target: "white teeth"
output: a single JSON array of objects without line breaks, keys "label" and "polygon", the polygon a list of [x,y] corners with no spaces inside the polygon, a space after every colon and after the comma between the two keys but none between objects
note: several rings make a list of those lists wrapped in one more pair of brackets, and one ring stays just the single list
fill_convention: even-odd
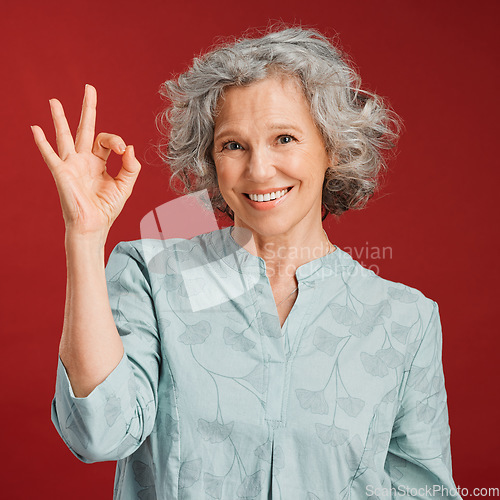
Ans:
[{"label": "white teeth", "polygon": [[289,191],[289,188],[280,191],[263,194],[250,194],[248,195],[251,200],[260,202],[273,200],[281,197]]}]

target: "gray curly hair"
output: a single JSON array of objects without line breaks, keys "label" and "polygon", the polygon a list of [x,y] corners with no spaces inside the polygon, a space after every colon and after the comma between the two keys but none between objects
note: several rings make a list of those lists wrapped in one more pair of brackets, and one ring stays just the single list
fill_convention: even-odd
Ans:
[{"label": "gray curly hair", "polygon": [[[207,189],[213,207],[225,213],[234,221],[234,214],[220,193],[215,165],[212,152],[217,104],[227,87],[247,85],[277,73],[297,79],[310,105],[311,114],[322,136],[333,166],[328,168],[323,185],[322,203],[324,212],[323,219],[330,213],[338,216],[350,209],[362,209],[373,195],[379,184],[379,173],[387,168],[384,152],[395,146],[400,132],[400,119],[384,102],[381,97],[361,89],[361,80],[346,55],[325,36],[314,29],[290,27],[276,31],[271,27],[264,36],[257,38],[243,38],[216,47],[204,55],[194,58],[191,68],[176,79],[165,81],[160,88],[160,94],[172,103],[157,117],[157,123],[165,132],[163,141],[159,145],[159,153],[171,170],[170,186],[175,192],[185,194]],[[181,181],[181,189],[176,187],[175,181]]]}]

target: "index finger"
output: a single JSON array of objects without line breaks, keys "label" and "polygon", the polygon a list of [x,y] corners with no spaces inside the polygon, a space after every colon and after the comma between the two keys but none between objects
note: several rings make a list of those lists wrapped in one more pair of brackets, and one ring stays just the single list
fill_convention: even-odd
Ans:
[{"label": "index finger", "polygon": [[77,130],[75,144],[75,150],[78,152],[87,151],[91,151],[94,139],[96,115],[97,95],[96,89],[92,86],[87,84],[85,87],[85,94],[82,107],[80,122]]}]

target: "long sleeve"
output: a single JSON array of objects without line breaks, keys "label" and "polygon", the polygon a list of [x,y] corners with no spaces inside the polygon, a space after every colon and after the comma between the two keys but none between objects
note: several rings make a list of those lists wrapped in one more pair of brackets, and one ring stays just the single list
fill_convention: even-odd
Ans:
[{"label": "long sleeve", "polygon": [[385,467],[391,478],[393,491],[397,491],[398,498],[427,498],[431,495],[440,498],[459,498],[452,476],[452,470],[450,444],[450,428],[448,422],[447,397],[442,362],[442,332],[438,306],[434,301],[432,314],[407,375],[400,408],[394,424]]},{"label": "long sleeve", "polygon": [[86,397],[80,398],[74,396],[65,368],[59,357],[58,363],[55,395],[52,402],[51,413],[52,420],[59,434],[71,451],[82,461],[87,463],[121,459],[133,453],[152,431],[156,414],[159,372],[161,357],[157,321],[152,296],[148,270],[138,250],[131,243],[125,242],[117,245],[111,253],[105,270],[110,303],[115,323],[124,345],[125,352],[120,362],[107,378]]}]

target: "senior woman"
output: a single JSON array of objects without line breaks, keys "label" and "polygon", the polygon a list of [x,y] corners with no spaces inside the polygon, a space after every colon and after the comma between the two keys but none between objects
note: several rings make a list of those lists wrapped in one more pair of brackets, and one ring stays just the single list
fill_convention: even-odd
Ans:
[{"label": "senior woman", "polygon": [[[329,240],[321,224],[324,216],[362,207],[375,191],[384,151],[395,143],[398,122],[379,97],[360,90],[360,80],[343,55],[320,32],[289,28],[221,46],[195,60],[190,70],[161,87],[171,103],[164,116],[171,128],[165,156],[175,178],[184,182],[184,194],[208,189],[213,206],[229,215],[234,225],[187,239],[145,239],[117,244],[104,268],[103,248],[109,229],[131,192],[140,169],[132,148],[116,135],[100,133],[94,141],[96,92],[87,85],[81,119],[74,144],[60,102],[51,100],[59,154],[53,151],[37,126],[33,136],[56,180],[66,224],[68,283],[65,320],[61,339],[52,420],[69,449],[83,462],[117,460],[114,499],[350,499],[437,496],[454,498],[446,396],[441,359],[441,330],[437,304],[416,289],[378,277]],[[104,168],[111,151],[123,155],[123,167],[115,179]]]}]

